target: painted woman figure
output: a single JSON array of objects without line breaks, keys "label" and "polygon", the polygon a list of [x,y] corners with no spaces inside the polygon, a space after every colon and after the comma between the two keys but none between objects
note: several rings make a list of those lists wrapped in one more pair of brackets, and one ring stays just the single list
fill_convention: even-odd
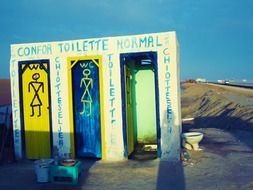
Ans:
[{"label": "painted woman figure", "polygon": [[[79,113],[82,115],[84,114],[88,116],[91,115],[92,109],[92,98],[90,93],[90,89],[94,88],[93,87],[93,80],[94,79],[90,78],[90,70],[88,69],[84,69],[83,72],[83,76],[85,76],[81,79],[80,86],[81,89],[84,84],[84,90],[83,94],[81,98],[81,102],[83,103],[83,111]],[[89,108],[88,107],[89,111],[87,112],[86,113],[86,108],[87,104]]]},{"label": "painted woman figure", "polygon": [[43,82],[39,82],[38,79],[40,78],[40,74],[38,73],[34,73],[32,76],[32,78],[34,81],[29,82],[28,89],[29,93],[34,92],[34,95],[32,100],[30,104],[30,106],[32,109],[32,114],[29,116],[34,116],[34,111],[35,107],[38,107],[39,114],[36,116],[39,117],[41,116],[41,110],[42,102],[39,95],[39,93],[42,89],[42,93],[44,93],[44,84]]}]

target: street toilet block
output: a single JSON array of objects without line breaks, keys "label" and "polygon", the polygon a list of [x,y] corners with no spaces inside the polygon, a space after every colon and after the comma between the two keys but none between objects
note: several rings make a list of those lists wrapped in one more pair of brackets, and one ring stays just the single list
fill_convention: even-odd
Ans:
[{"label": "street toilet block", "polygon": [[136,35],[83,39],[63,41],[16,44],[11,45],[10,73],[11,81],[13,123],[15,154],[16,159],[43,159],[53,157],[52,147],[57,147],[60,155],[69,155],[73,158],[82,158],[86,157],[107,160],[123,160],[133,153],[137,143],[157,144],[157,156],[163,160],[179,160],[180,156],[181,112],[180,100],[179,49],[176,32],[166,32]]}]

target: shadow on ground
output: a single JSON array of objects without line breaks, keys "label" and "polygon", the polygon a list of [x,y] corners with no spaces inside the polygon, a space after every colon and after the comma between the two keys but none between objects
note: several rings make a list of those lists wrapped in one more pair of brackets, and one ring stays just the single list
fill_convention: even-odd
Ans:
[{"label": "shadow on ground", "polygon": [[174,162],[161,161],[159,165],[158,175],[157,182],[157,190],[169,190],[167,189],[176,190],[185,190],[185,179],[184,174],[183,167],[181,162]]}]

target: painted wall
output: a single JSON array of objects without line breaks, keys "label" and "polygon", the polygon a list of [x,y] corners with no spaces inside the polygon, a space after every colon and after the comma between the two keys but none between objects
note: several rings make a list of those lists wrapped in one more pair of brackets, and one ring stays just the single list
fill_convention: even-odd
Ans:
[{"label": "painted wall", "polygon": [[[124,53],[145,52],[157,52],[157,58],[159,93],[159,115],[156,117],[159,119],[161,158],[167,160],[178,160],[180,152],[181,116],[180,114],[179,59],[177,40],[175,32],[166,32],[131,36],[125,36],[74,40],[70,41],[18,44],[11,45],[10,75],[11,79],[15,155],[17,159],[27,157],[27,152],[32,152],[34,158],[48,157],[44,155],[39,156],[33,147],[27,147],[24,141],[24,134],[28,134],[31,128],[37,132],[44,129],[38,127],[36,123],[42,117],[48,117],[46,136],[38,144],[44,146],[43,142],[49,143],[51,147],[50,156],[52,156],[52,151],[53,147],[57,147],[61,154],[66,155],[72,154],[72,156],[76,155],[78,147],[76,141],[78,130],[75,129],[80,120],[81,124],[89,120],[88,126],[92,127],[94,122],[100,127],[99,133],[92,128],[94,135],[100,136],[101,144],[101,158],[107,160],[120,160],[125,158],[124,133],[123,125],[122,100],[121,71],[120,54]],[[26,64],[31,74],[24,76],[22,69]],[[35,123],[27,123],[32,117],[37,117]],[[91,70],[96,67],[97,74],[93,75]],[[80,68],[75,70],[75,64],[80,64]],[[99,97],[95,97],[98,89],[100,90]],[[31,98],[24,101],[23,96]],[[41,77],[36,77],[35,73],[39,73]],[[73,91],[79,91],[79,94],[73,94]],[[48,90],[48,106],[46,94]],[[40,109],[42,115],[38,117]],[[35,112],[33,116],[32,112],[33,108]],[[47,150],[43,148],[42,152]]]}]

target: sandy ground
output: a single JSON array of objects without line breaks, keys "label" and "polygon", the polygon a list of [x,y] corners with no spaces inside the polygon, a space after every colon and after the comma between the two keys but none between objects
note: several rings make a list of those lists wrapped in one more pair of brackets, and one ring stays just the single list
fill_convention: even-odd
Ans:
[{"label": "sandy ground", "polygon": [[161,161],[157,159],[143,161],[133,160],[118,162],[108,162],[102,161],[82,160],[83,166],[83,171],[77,186],[68,185],[44,184],[38,184],[35,177],[33,161],[21,161],[10,164],[6,163],[0,166],[0,190],[31,189],[44,189],[48,190],[53,189],[74,189],[79,190],[84,189],[89,190],[96,189],[141,189],[145,190],[162,189],[189,190],[223,190],[227,189],[232,190],[253,190],[253,133],[252,120],[253,114],[251,105],[244,103],[245,96],[253,103],[253,91],[246,92],[236,89],[226,89],[216,86],[204,84],[185,84],[182,96],[182,114],[184,118],[191,117],[195,117],[194,121],[183,124],[183,131],[199,131],[204,133],[204,138],[200,144],[202,151],[182,151],[182,158],[184,161],[177,163],[169,163]]}]

